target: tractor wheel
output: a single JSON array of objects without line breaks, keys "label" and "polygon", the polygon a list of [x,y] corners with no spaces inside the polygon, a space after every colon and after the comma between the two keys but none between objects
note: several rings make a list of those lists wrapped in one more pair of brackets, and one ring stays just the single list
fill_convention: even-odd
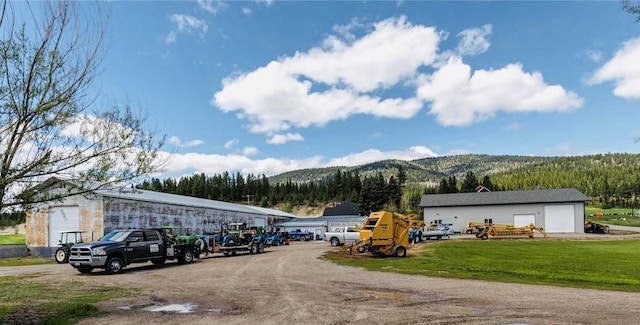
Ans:
[{"label": "tractor wheel", "polygon": [[55,253],[55,259],[58,264],[68,263],[69,254],[68,250],[64,248],[58,248]]},{"label": "tractor wheel", "polygon": [[367,249],[363,246],[359,246],[357,249],[358,252],[360,253],[364,253],[366,250]]},{"label": "tractor wheel", "polygon": [[336,247],[340,245],[340,242],[338,238],[332,237],[334,238],[331,238],[330,242],[331,246]]},{"label": "tractor wheel", "polygon": [[482,239],[482,240],[486,240],[488,239],[488,235],[487,234],[483,234],[478,237]]},{"label": "tractor wheel", "polygon": [[201,239],[197,239],[194,244],[194,245],[199,247],[201,251],[205,251],[206,247],[207,249],[205,241]]},{"label": "tractor wheel", "polygon": [[259,252],[259,244],[255,243],[257,244],[252,244],[250,249],[250,253],[253,254],[258,254]]},{"label": "tractor wheel", "polygon": [[108,274],[117,274],[122,272],[124,267],[124,265],[123,261],[120,257],[114,256],[108,259],[106,264],[105,269]]},{"label": "tractor wheel", "polygon": [[178,263],[181,264],[188,264],[192,263],[194,259],[194,255],[192,251],[190,250],[186,250],[178,259]]},{"label": "tractor wheel", "polygon": [[406,257],[406,252],[407,254],[406,248],[403,246],[398,246],[394,248],[394,253],[393,251],[394,256],[399,257]]},{"label": "tractor wheel", "polygon": [[477,233],[475,234],[476,238],[480,238],[481,234],[482,233]]},{"label": "tractor wheel", "polygon": [[81,267],[77,268],[78,271],[83,274],[88,274],[92,272],[93,271],[93,267]]},{"label": "tractor wheel", "polygon": [[259,244],[258,247],[258,252],[260,253],[264,253],[265,249],[265,245],[263,244]]}]

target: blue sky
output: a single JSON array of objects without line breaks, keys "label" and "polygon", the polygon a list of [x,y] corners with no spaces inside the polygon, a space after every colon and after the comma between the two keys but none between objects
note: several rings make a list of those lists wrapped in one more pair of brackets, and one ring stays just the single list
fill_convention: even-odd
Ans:
[{"label": "blue sky", "polygon": [[224,171],[273,175],[292,170],[340,165],[349,166],[385,159],[412,159],[466,153],[504,155],[566,156],[613,152],[640,153],[640,144],[633,140],[640,135],[640,24],[622,10],[618,1],[519,2],[325,1],[204,1],[112,2],[103,65],[95,84],[103,95],[128,101],[147,118],[148,127],[169,138],[165,150],[174,152],[163,176],[177,177],[198,172],[212,174]]}]

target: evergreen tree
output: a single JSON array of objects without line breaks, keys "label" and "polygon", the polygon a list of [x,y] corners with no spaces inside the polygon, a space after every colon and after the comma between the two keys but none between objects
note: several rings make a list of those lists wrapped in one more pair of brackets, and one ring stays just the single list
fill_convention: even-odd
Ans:
[{"label": "evergreen tree", "polygon": [[472,171],[468,171],[466,174],[461,186],[460,192],[465,193],[471,192],[475,192],[477,187],[479,186],[479,182],[478,182],[477,178]]}]

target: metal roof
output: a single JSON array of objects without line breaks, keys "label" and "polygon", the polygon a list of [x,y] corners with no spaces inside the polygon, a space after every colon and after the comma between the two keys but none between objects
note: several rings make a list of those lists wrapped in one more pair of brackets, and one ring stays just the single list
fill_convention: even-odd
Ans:
[{"label": "metal roof", "polygon": [[152,191],[135,189],[128,189],[124,190],[99,190],[94,192],[103,196],[108,197],[150,202],[170,204],[205,208],[253,214],[293,218],[297,216],[278,210],[232,203],[186,196]]},{"label": "metal roof", "polygon": [[433,207],[463,206],[499,205],[518,204],[551,203],[574,202],[586,202],[591,200],[575,188],[565,188],[563,189],[555,189],[512,191],[478,192],[464,193],[438,194],[423,195],[419,206],[424,208]]}]

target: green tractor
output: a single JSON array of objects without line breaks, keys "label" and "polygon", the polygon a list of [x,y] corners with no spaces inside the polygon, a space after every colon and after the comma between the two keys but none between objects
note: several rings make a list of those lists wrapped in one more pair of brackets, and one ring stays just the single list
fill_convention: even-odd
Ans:
[{"label": "green tractor", "polygon": [[195,235],[188,234],[188,232],[183,230],[181,227],[175,226],[164,226],[162,227],[166,234],[169,239],[174,242],[181,244],[185,244],[194,245],[199,238],[199,236]]},{"label": "green tractor", "polygon": [[82,238],[82,234],[85,231],[74,230],[72,231],[60,231],[60,235],[59,246],[56,250],[54,256],[57,263],[60,264],[67,263],[68,261],[71,248],[74,244],[81,243],[83,242]]}]

